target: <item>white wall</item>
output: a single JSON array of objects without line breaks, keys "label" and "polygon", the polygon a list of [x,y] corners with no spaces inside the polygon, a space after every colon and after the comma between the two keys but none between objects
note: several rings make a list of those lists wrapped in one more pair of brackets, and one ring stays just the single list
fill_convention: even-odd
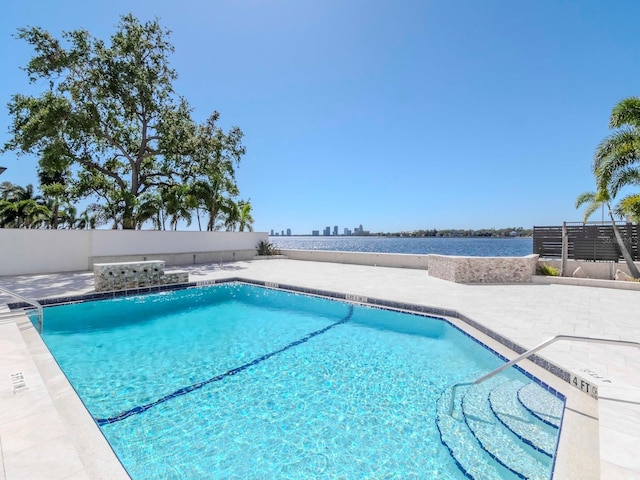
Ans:
[{"label": "white wall", "polygon": [[193,254],[197,254],[198,262],[249,258],[253,256],[260,241],[268,241],[268,234],[264,232],[205,232],[94,230],[56,230],[0,229],[0,275],[13,275],[78,271],[91,270],[94,257],[111,258],[116,259],[129,256],[145,256],[162,255],[176,260],[167,264],[192,263]]},{"label": "white wall", "polygon": [[260,240],[268,241],[267,233],[251,232],[211,232],[187,231],[101,230],[94,230],[92,237],[92,256],[113,256],[124,255],[188,253],[251,249],[255,249]]},{"label": "white wall", "polygon": [[1,228],[0,233],[0,275],[14,275],[36,273],[45,273],[86,270],[88,266],[88,259],[90,255],[90,231],[82,230],[63,230],[11,229]]},{"label": "white wall", "polygon": [[[620,270],[627,274],[630,274],[628,267],[624,261],[616,262],[596,262],[580,260],[567,260],[564,275],[566,277],[573,277],[575,271],[581,267],[582,274],[589,278],[613,280],[615,276],[616,271]],[[557,259],[541,259],[539,263],[555,267],[560,270],[562,266],[561,260]],[[640,262],[634,262],[636,266],[640,269]]]}]

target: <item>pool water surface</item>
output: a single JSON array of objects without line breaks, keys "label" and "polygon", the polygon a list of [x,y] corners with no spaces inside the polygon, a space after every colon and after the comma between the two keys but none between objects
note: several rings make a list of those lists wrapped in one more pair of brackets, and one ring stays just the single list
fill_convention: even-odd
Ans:
[{"label": "pool water surface", "polygon": [[[291,478],[409,478],[468,479],[443,443],[436,423],[437,403],[443,392],[457,382],[467,382],[501,365],[504,361],[443,320],[242,284],[234,283],[46,308],[43,339],[133,479],[181,478]],[[511,369],[501,374],[502,379],[529,382],[519,371]],[[539,478],[549,477],[553,463],[547,459]],[[502,478],[519,478],[506,471]]]}]

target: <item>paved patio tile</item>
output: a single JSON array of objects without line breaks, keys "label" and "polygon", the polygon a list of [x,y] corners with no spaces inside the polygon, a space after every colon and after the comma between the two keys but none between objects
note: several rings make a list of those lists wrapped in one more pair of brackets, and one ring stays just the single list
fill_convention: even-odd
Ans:
[{"label": "paved patio tile", "polygon": [[[191,281],[238,277],[415,304],[425,306],[454,310],[525,348],[530,348],[553,335],[561,333],[598,337],[617,338],[640,342],[640,329],[637,324],[640,291],[579,286],[532,284],[506,285],[461,285],[430,277],[424,270],[401,269],[278,259],[266,261],[248,261],[229,264],[195,265],[180,268],[189,271]],[[602,478],[640,478],[640,466],[636,449],[640,439],[634,432],[640,432],[640,349],[570,342],[558,342],[539,354],[567,370],[587,377],[599,386],[600,396],[615,399],[600,402],[600,442]],[[32,298],[40,299],[88,293],[93,291],[93,274],[88,271],[67,274],[0,277],[0,285]],[[8,341],[0,334],[0,369],[22,368],[21,345],[12,350],[13,340]],[[38,457],[23,457],[23,470],[7,469],[7,480],[38,477],[14,476],[42,471],[36,466],[29,470],[29,462],[40,462]],[[10,409],[16,414],[15,421],[32,413],[22,412],[0,389],[0,412]],[[86,471],[70,469],[69,478],[85,478]],[[0,423],[10,421],[0,413]],[[37,361],[45,352],[34,354]]]}]

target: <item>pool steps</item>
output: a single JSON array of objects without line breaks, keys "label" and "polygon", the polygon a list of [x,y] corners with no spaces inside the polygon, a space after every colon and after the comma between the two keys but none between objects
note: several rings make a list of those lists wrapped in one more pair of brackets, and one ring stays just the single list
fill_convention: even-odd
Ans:
[{"label": "pool steps", "polygon": [[546,424],[556,428],[560,427],[562,418],[563,406],[561,402],[554,402],[552,396],[546,392],[542,393],[538,392],[535,384],[528,384],[519,389],[517,397],[519,402],[534,416]]},{"label": "pool steps", "polygon": [[526,444],[535,450],[552,459],[557,443],[558,428],[538,421],[536,417],[521,404],[518,398],[518,392],[526,385],[519,381],[510,381],[501,384],[492,390],[489,396],[489,405],[493,413],[500,422]]},{"label": "pool steps", "polygon": [[451,389],[444,390],[437,403],[437,425],[442,443],[447,447],[459,469],[470,479],[485,480],[497,479],[506,480],[518,479],[549,480],[553,465],[552,456],[556,448],[558,427],[546,423],[533,413],[532,408],[559,423],[564,403],[534,383],[526,384],[520,381],[495,378],[483,383],[459,390],[451,411]]}]

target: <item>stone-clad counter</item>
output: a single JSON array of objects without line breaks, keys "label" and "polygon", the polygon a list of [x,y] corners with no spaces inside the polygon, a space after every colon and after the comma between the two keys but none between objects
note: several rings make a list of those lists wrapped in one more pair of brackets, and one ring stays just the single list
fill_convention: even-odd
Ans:
[{"label": "stone-clad counter", "polygon": [[98,263],[94,264],[94,283],[96,292],[117,290],[175,283],[188,282],[188,272],[180,271],[165,272],[165,261],[159,260],[150,260],[148,261],[122,262],[112,263]]},{"label": "stone-clad counter", "polygon": [[428,267],[429,275],[438,278],[458,283],[530,283],[536,272],[539,255],[529,255],[522,257],[477,257],[449,256],[428,254]]}]

